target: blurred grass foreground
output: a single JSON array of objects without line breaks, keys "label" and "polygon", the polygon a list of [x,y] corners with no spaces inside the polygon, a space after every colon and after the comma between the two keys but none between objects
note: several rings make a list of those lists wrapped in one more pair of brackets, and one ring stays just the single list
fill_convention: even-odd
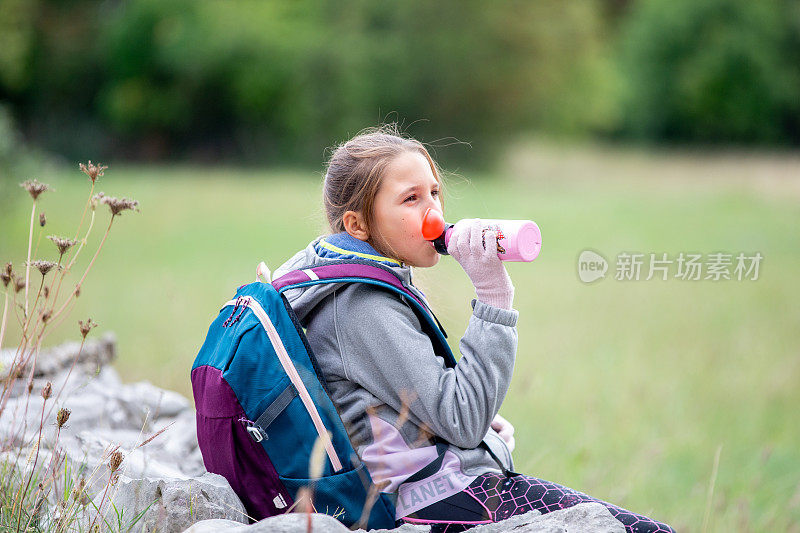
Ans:
[{"label": "blurred grass foreground", "polygon": [[[559,482],[670,523],[680,531],[700,530],[705,518],[711,531],[797,531],[800,523],[800,429],[795,410],[800,403],[800,286],[796,279],[800,257],[800,158],[790,155],[656,153],[530,144],[520,144],[494,173],[449,177],[445,203],[448,220],[475,217],[533,218],[543,230],[543,252],[534,263],[508,266],[516,288],[515,307],[520,310],[518,356],[512,388],[501,410],[517,427],[516,470]],[[238,284],[254,280],[256,263],[264,259],[273,269],[324,229],[318,171],[116,165],[97,186],[110,195],[122,190],[141,201],[137,224],[121,224],[82,291],[72,317],[90,317],[119,335],[119,370],[127,381],[145,379],[190,396],[189,368],[213,317]],[[673,259],[681,253],[762,254],[758,279],[685,280],[657,275],[646,281],[647,262],[640,280],[615,280],[614,261],[620,253],[666,254]],[[469,315],[470,283],[456,263],[445,257],[435,269],[417,271],[417,280],[429,296],[455,347]],[[60,193],[40,199],[48,220],[46,235],[74,223],[65,207],[85,195],[85,178],[76,168],[40,177]],[[21,263],[27,244],[27,203],[13,201],[0,214],[0,260]],[[577,255],[588,248],[610,261],[606,278],[589,284],[579,281]],[[51,342],[74,337],[72,327],[53,334]]]}]

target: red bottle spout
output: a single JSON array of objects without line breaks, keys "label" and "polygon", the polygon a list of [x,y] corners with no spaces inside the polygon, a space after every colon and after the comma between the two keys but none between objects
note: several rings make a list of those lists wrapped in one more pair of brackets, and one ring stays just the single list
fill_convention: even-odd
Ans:
[{"label": "red bottle spout", "polygon": [[424,239],[432,241],[441,236],[445,229],[445,222],[440,212],[431,208],[428,208],[425,213],[422,220],[422,234]]},{"label": "red bottle spout", "polygon": [[422,223],[422,234],[424,239],[432,242],[438,253],[445,255],[449,255],[447,251],[447,245],[453,224],[449,224],[445,222],[440,211],[428,208],[423,216]]}]

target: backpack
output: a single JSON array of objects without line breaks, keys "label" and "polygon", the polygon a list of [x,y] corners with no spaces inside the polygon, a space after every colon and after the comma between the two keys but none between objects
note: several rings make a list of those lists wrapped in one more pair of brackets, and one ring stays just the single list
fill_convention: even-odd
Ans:
[{"label": "backpack", "polygon": [[[283,293],[288,290],[320,283],[367,283],[398,294],[411,306],[433,343],[435,352],[452,368],[456,363],[440,324],[424,301],[416,296],[391,269],[372,261],[350,260],[328,262],[290,272],[270,283],[258,280],[238,288],[233,299],[225,304],[212,324],[192,367],[191,378],[196,408],[198,442],[207,471],[224,476],[242,501],[251,519],[257,520],[290,511],[301,489],[311,490],[314,511],[330,514],[349,527],[356,524],[370,528],[395,528],[395,507],[392,495],[379,492],[351,443],[347,432],[326,390],[326,383],[296,315]],[[436,439],[438,457],[405,481],[410,482],[424,479],[440,468],[448,444]],[[316,441],[324,450],[324,461],[312,478],[310,462]],[[266,265],[259,265],[259,276]]]}]

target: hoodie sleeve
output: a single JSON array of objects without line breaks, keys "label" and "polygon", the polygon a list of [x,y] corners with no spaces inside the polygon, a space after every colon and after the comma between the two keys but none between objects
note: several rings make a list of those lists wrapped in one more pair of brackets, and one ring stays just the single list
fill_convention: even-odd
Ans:
[{"label": "hoodie sleeve", "polygon": [[410,401],[409,416],[414,423],[426,425],[434,433],[460,448],[476,448],[486,434],[507,392],[513,372],[517,345],[517,311],[501,309],[473,300],[473,312],[460,343],[461,358],[455,368],[445,368],[443,359],[435,355],[431,339],[422,331],[419,320],[410,306],[393,294],[361,284],[354,284],[337,291],[333,297],[333,313],[336,341],[346,376],[398,411],[402,411],[403,401]]}]

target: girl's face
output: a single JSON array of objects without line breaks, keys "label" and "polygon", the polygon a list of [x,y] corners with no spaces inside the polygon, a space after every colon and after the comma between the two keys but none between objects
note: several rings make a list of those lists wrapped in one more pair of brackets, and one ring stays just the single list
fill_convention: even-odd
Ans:
[{"label": "girl's face", "polygon": [[439,261],[439,255],[431,243],[423,238],[421,230],[422,217],[429,207],[442,212],[442,207],[439,195],[439,185],[425,156],[418,152],[406,152],[393,159],[386,169],[380,186],[374,200],[371,236],[384,251],[399,260],[412,266],[423,267],[432,267]]}]

